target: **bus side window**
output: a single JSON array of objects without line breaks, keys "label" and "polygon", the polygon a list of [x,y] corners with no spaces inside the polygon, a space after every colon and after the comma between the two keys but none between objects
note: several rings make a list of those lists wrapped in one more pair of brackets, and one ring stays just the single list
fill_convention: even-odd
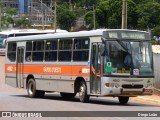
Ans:
[{"label": "bus side window", "polygon": [[9,43],[8,44],[8,51],[7,56],[10,61],[13,62],[16,60],[16,50],[17,44],[13,42]]},{"label": "bus side window", "polygon": [[88,61],[89,55],[89,38],[76,38],[75,40],[74,38],[74,42],[73,57],[73,61]]},{"label": "bus side window", "polygon": [[32,42],[27,42],[26,45],[26,52],[25,56],[26,54],[25,59],[28,63],[29,62],[32,60]]},{"label": "bus side window", "polygon": [[58,44],[57,40],[48,40],[47,42],[46,40],[45,49],[45,61],[56,61],[57,59],[57,42]]},{"label": "bus side window", "polygon": [[58,60],[61,61],[71,61],[72,51],[72,39],[63,39],[59,41],[59,55]]},{"label": "bus side window", "polygon": [[34,41],[33,44],[33,53],[32,60],[35,61],[43,61],[44,51],[44,41]]}]

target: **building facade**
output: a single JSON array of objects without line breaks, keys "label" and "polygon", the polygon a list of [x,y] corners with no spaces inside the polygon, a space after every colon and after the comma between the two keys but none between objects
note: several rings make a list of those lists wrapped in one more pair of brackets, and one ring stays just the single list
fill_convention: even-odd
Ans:
[{"label": "building facade", "polygon": [[5,12],[5,9],[9,8],[13,8],[17,9],[18,15],[17,17],[26,16],[32,24],[33,27],[42,26],[51,26],[51,25],[53,22],[53,13],[54,13],[51,7],[50,6],[52,0],[50,2],[43,0],[1,0],[2,2],[2,9],[3,11],[1,12]]},{"label": "building facade", "polygon": [[2,2],[2,7],[4,10],[8,8],[13,8],[17,9],[19,15],[20,14],[28,14],[29,10],[28,6],[30,5],[30,0],[1,0]]}]

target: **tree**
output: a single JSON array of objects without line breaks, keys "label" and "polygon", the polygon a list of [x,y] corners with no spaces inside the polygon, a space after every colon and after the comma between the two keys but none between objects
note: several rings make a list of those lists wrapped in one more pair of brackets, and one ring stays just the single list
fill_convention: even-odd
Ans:
[{"label": "tree", "polygon": [[74,11],[70,11],[69,9],[69,5],[67,3],[63,3],[63,4],[57,6],[57,22],[61,29],[64,29],[69,31],[74,24],[75,24],[76,16],[75,12]]},{"label": "tree", "polygon": [[[112,1],[110,0],[101,0],[97,6],[96,9],[96,23],[99,29],[100,28],[120,28],[121,26],[121,14],[122,8],[118,6],[121,6],[122,2],[123,1],[117,0]],[[91,21],[87,21],[90,19],[86,18],[90,15],[88,15],[90,11],[86,14],[85,19],[87,23],[87,24]]]},{"label": "tree", "polygon": [[160,24],[160,14],[159,16],[160,10],[160,3],[151,1],[148,2],[144,3],[142,3],[137,5],[138,21],[138,28],[140,29],[153,28]]},{"label": "tree", "polygon": [[27,17],[24,17],[17,19],[15,22],[16,27],[25,28],[30,27],[31,26],[31,22],[29,21]]},{"label": "tree", "polygon": [[16,14],[17,16],[17,10],[13,8],[9,8],[7,9],[6,10],[6,19],[8,23],[13,24],[14,24],[14,18]]},{"label": "tree", "polygon": [[17,14],[17,10],[13,8],[8,8],[5,10],[3,10],[2,21],[2,27],[8,27],[9,23],[10,24],[14,25],[14,20],[15,22],[14,18]]}]

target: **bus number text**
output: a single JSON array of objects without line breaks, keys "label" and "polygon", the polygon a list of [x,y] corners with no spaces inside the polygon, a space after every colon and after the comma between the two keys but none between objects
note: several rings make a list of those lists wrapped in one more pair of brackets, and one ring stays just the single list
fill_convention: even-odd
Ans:
[{"label": "bus number text", "polygon": [[48,73],[61,73],[61,68],[57,67],[44,67],[43,70],[43,72]]}]

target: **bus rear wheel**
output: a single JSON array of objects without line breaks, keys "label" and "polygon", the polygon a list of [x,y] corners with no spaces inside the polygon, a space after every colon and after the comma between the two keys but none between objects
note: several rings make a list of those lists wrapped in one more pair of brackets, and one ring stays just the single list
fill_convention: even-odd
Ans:
[{"label": "bus rear wheel", "polygon": [[125,96],[121,96],[119,97],[118,97],[120,104],[127,104],[129,100],[129,97]]},{"label": "bus rear wheel", "polygon": [[86,85],[84,81],[83,80],[80,84],[79,90],[79,94],[80,102],[83,102],[84,103],[89,101],[89,95],[87,95],[87,89]]},{"label": "bus rear wheel", "polygon": [[74,93],[68,93],[60,92],[60,93],[62,97],[67,99],[75,97],[76,94]]},{"label": "bus rear wheel", "polygon": [[34,79],[30,78],[27,84],[27,88],[28,96],[31,98],[35,98],[39,97],[40,98],[44,97],[45,91],[36,90],[36,84]]}]

